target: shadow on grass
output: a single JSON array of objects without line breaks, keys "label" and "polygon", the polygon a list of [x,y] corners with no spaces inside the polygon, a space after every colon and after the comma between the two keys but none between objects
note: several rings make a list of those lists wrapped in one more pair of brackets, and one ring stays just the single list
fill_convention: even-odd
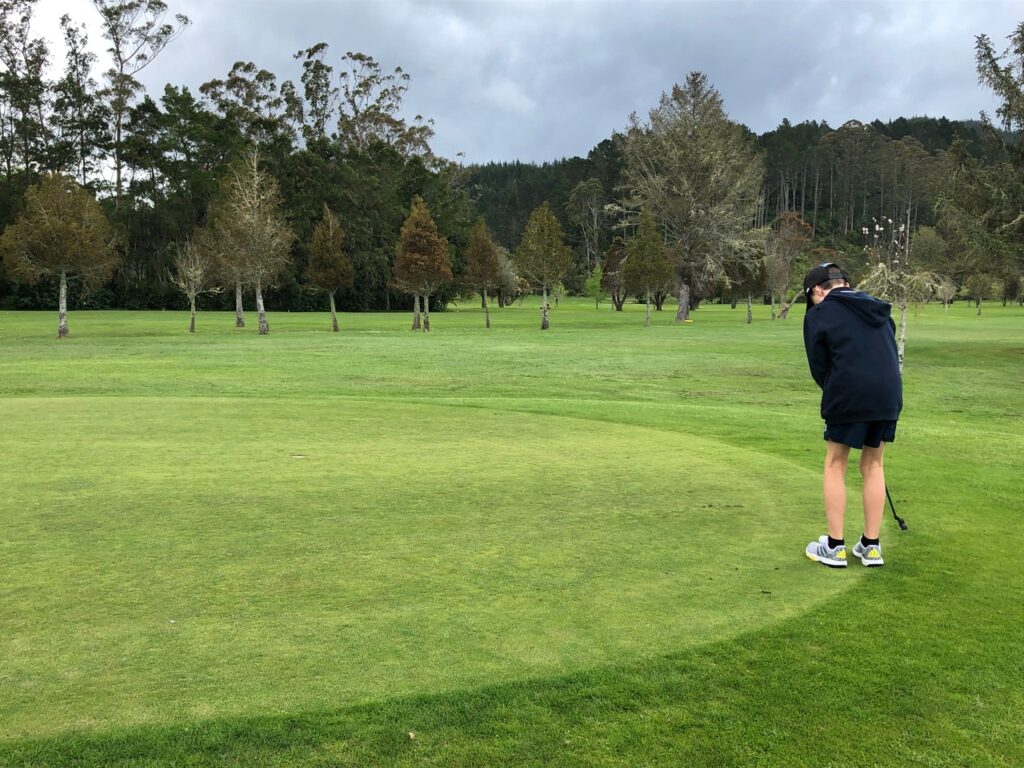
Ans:
[{"label": "shadow on grass", "polygon": [[[1014,631],[1006,623],[990,621],[994,606],[1007,598],[1002,588],[983,595],[964,571],[953,577],[908,564],[894,567],[808,614],[740,637],[667,656],[560,677],[503,684],[444,694],[416,696],[309,713],[215,720],[0,743],[0,765],[21,768],[52,766],[518,766],[640,766],[807,765],[811,756],[827,754],[834,765],[885,755],[884,764],[1008,766],[1024,763],[1020,710],[1024,697],[1015,686]],[[959,613],[962,629],[951,635],[948,612],[935,610],[934,596],[939,592]],[[835,574],[808,569],[808,578],[835,578]]]}]

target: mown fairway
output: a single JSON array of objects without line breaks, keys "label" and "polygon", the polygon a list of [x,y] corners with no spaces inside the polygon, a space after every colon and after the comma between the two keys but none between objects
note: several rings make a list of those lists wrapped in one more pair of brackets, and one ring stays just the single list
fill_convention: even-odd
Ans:
[{"label": "mown fairway", "polygon": [[[340,334],[330,334],[327,315],[270,315],[271,336],[233,328],[233,315],[201,312],[192,338],[185,313],[72,312],[70,340],[56,341],[56,313],[0,313],[0,766],[296,765],[860,765],[1013,766],[1024,764],[1024,529],[1024,433],[1024,312],[1020,308],[926,307],[909,319],[904,418],[887,458],[888,485],[911,530],[902,534],[885,514],[886,567],[832,571],[805,560],[802,547],[824,530],[820,506],[821,425],[801,339],[802,306],[789,321],[770,322],[763,306],[748,327],[741,308],[703,306],[692,325],[675,326],[668,308],[645,330],[642,306],[617,314],[581,300],[552,311],[552,330],[541,334],[536,304],[495,311],[490,332],[476,308],[434,314],[432,334],[410,333],[408,314],[342,315]],[[859,534],[859,493],[853,472],[846,538]]]}]

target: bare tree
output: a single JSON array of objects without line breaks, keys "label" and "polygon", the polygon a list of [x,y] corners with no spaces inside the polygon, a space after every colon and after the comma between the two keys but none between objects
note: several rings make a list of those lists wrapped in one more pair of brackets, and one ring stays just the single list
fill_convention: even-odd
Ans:
[{"label": "bare tree", "polygon": [[294,235],[281,214],[282,202],[279,187],[275,179],[259,169],[259,153],[253,152],[232,164],[216,205],[212,207],[211,232],[215,250],[221,263],[233,265],[237,275],[236,290],[240,292],[242,284],[251,286],[255,290],[260,336],[269,333],[263,298],[263,289],[272,286],[290,261],[290,248]]},{"label": "bare tree", "polygon": [[209,247],[204,246],[204,240],[208,240],[208,234],[201,229],[193,238],[186,240],[184,246],[179,246],[174,262],[174,270],[170,277],[172,283],[182,291],[189,300],[190,308],[189,333],[195,333],[196,310],[196,298],[203,293],[220,293],[222,288],[214,283],[214,263]]},{"label": "bare tree", "polygon": [[900,308],[899,336],[897,340],[899,367],[902,372],[904,362],[908,304],[926,301],[933,296],[942,283],[942,278],[931,271],[912,269],[910,263],[910,235],[909,230],[910,212],[908,208],[904,222],[895,222],[888,218],[880,222],[876,221],[872,230],[865,228],[861,231],[871,240],[866,248],[871,266],[868,275],[859,283],[861,289],[892,302]]}]

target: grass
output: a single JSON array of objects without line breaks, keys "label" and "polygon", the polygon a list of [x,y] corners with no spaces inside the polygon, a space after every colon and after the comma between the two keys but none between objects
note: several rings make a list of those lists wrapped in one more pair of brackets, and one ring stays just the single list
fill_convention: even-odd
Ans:
[{"label": "grass", "polygon": [[[690,326],[675,326],[668,311],[643,329],[641,306],[620,314],[565,300],[543,334],[535,304],[496,311],[490,332],[477,308],[434,314],[432,334],[410,333],[406,314],[344,315],[337,335],[324,314],[271,315],[271,336],[232,328],[232,315],[201,312],[194,337],[183,313],[72,312],[70,340],[57,341],[51,313],[0,313],[0,766],[296,765],[961,765],[1014,766],[1024,762],[1021,529],[1024,315],[1019,308],[925,307],[909,320],[904,418],[888,457],[888,481],[910,532],[885,523],[886,568],[833,571],[806,562],[801,547],[820,532],[821,425],[799,335],[802,315],[771,323],[760,306],[748,327],[739,308],[703,306]],[[860,532],[853,502],[847,535]]]}]

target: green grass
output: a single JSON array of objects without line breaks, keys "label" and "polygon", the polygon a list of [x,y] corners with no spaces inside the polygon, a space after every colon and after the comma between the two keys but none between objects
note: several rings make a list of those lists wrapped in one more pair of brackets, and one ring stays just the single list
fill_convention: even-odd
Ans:
[{"label": "green grass", "polygon": [[[1024,310],[925,307],[909,319],[904,417],[886,460],[889,484],[910,532],[885,523],[886,568],[833,572],[804,560],[802,546],[821,532],[819,398],[803,360],[800,307],[789,321],[770,322],[762,306],[748,327],[739,308],[703,306],[692,325],[675,326],[668,310],[643,329],[641,306],[617,313],[566,300],[541,334],[536,304],[495,311],[489,332],[478,308],[434,314],[432,334],[410,333],[406,314],[343,315],[336,335],[323,314],[270,315],[271,336],[235,329],[229,314],[201,313],[192,337],[184,313],[75,312],[69,340],[57,341],[53,313],[0,314],[0,766],[343,765],[866,765],[1015,766],[1024,763],[1023,583],[1024,437]],[[852,473],[847,536],[859,533],[857,480]]]}]

